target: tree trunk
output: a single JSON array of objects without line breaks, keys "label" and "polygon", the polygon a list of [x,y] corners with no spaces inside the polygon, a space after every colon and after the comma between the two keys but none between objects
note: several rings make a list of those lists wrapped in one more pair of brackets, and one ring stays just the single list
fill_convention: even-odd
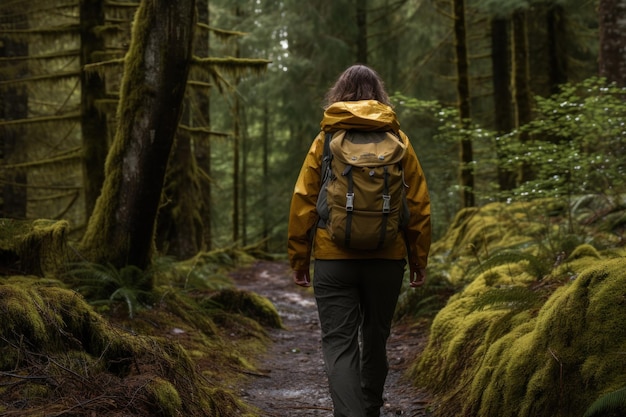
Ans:
[{"label": "tree trunk", "polygon": [[164,192],[166,201],[159,211],[156,240],[159,251],[164,254],[173,256],[177,259],[189,259],[198,253],[202,246],[202,237],[201,220],[197,195],[201,195],[198,183],[199,176],[192,150],[192,142],[191,135],[187,132],[179,131],[171,155]]},{"label": "tree trunk", "polygon": [[248,244],[248,207],[249,191],[248,184],[249,170],[248,172],[251,143],[248,136],[247,125],[247,117],[246,106],[241,106],[239,114],[241,122],[241,145],[243,156],[242,155],[241,180],[241,237],[242,245],[245,246]]},{"label": "tree trunk", "polygon": [[551,4],[547,12],[548,43],[549,63],[548,67],[549,75],[550,93],[555,94],[559,92],[559,86],[568,82],[568,64],[565,19],[565,13],[562,5],[555,4]]},{"label": "tree trunk", "polygon": [[97,28],[104,26],[105,22],[104,0],[85,0],[80,2],[80,52],[81,110],[81,126],[83,141],[83,178],[86,216],[87,220],[92,212],[104,181],[104,166],[108,149],[107,123],[105,113],[97,108],[97,102],[105,97],[106,93],[105,82],[101,75],[96,71],[89,72],[85,71],[85,65],[96,62],[95,53],[104,51],[105,43]]},{"label": "tree trunk", "polygon": [[[27,178],[26,171],[21,168],[10,168],[2,171],[3,178],[0,199],[0,218],[25,219],[27,211]],[[26,87],[18,86],[5,89],[0,94],[0,120],[18,120],[28,118],[28,95]],[[11,165],[23,162],[26,153],[22,146],[25,142],[20,136],[20,130],[15,127],[4,126],[0,128],[0,159],[3,165]],[[28,56],[29,48],[27,43],[4,37],[0,39],[0,57],[7,58]],[[25,77],[28,71],[27,66],[21,61],[17,61],[14,77]],[[14,29],[27,29],[27,22],[25,18],[22,22],[14,25]],[[0,81],[4,81],[5,76],[0,70]]]},{"label": "tree trunk", "polygon": [[[457,86],[458,104],[461,126],[468,127],[471,117],[470,110],[469,65],[466,37],[465,14],[465,7],[464,0],[454,0],[454,29],[457,72]],[[462,140],[460,146],[460,157],[461,167],[460,176],[462,199],[463,207],[471,207],[475,205],[474,191],[473,156],[472,141],[468,138]]]},{"label": "tree trunk", "polygon": [[[513,13],[513,66],[515,114],[515,121],[517,129],[531,121],[531,107],[529,85],[529,65],[528,46],[526,28],[526,11],[520,10]],[[531,164],[526,162],[522,164],[520,172],[520,183],[528,181],[533,177],[531,168]],[[519,138],[522,143],[526,142],[529,138],[527,132],[521,132]]]},{"label": "tree trunk", "polygon": [[115,138],[105,165],[105,182],[81,245],[82,254],[90,261],[101,263],[109,262],[115,266],[134,265],[145,269],[150,263],[153,250],[156,219],[167,165],[181,111],[192,50],[195,0],[182,0],[174,2],[167,0],[144,0],[136,12],[130,48],[127,55],[118,111],[119,119]]},{"label": "tree trunk", "polygon": [[240,138],[241,134],[240,129],[240,105],[238,96],[236,96],[233,111],[234,126],[233,129],[233,169],[232,173],[233,187],[232,194],[233,202],[233,211],[231,220],[232,224],[232,242],[238,242],[240,237],[239,230],[239,219],[240,215],[239,211],[240,193],[241,189],[240,182]]},{"label": "tree trunk", "polygon": [[357,49],[356,54],[356,62],[367,66],[368,55],[367,28],[367,0],[356,0],[356,16],[357,36],[356,45]]},{"label": "tree trunk", "polygon": [[614,82],[621,87],[626,87],[626,0],[600,0],[598,9],[599,13],[600,46],[599,61],[599,70],[600,76],[607,78],[608,81]]},{"label": "tree trunk", "polygon": [[[500,135],[504,134],[511,131],[513,127],[513,116],[511,86],[511,73],[508,20],[501,18],[494,18],[491,23],[492,64],[494,99],[494,113],[495,117],[494,124],[495,131]],[[498,169],[498,179],[500,191],[505,191],[512,190],[515,186],[515,173],[499,164]],[[501,161],[507,157],[498,149],[498,159]]]},{"label": "tree trunk", "polygon": [[[197,166],[199,170],[204,172],[204,177],[206,180],[202,182],[200,194],[202,202],[200,213],[201,214],[203,241],[203,245],[206,250],[212,250],[212,224],[211,224],[213,205],[211,194],[212,193],[211,174],[211,144],[210,137],[206,136],[203,140],[194,142],[195,156]],[[195,100],[197,108],[197,112],[195,122],[201,121],[201,126],[210,132],[211,128],[210,97],[210,92],[207,88],[196,92]],[[208,57],[210,53],[210,31],[207,31],[206,37],[198,37],[195,42],[195,55],[203,57]],[[210,22],[209,7],[208,0],[197,0],[198,6],[198,21],[208,26]]]},{"label": "tree trunk", "polygon": [[269,188],[267,185],[272,182],[269,173],[269,130],[270,116],[267,95],[263,102],[263,120],[262,135],[263,157],[263,183],[266,184],[263,188],[262,193],[263,221],[263,241],[265,250],[270,249],[268,244],[270,230],[269,221],[269,209],[270,205],[269,196]]}]

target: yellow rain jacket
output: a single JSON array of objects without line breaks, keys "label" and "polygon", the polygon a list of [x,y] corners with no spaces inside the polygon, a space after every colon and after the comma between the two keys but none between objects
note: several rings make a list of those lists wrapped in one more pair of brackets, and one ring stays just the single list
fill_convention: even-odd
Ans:
[{"label": "yellow rain jacket", "polygon": [[291,203],[288,230],[288,252],[291,268],[296,271],[308,269],[312,253],[316,259],[403,259],[407,257],[407,247],[401,233],[394,244],[383,249],[369,251],[345,249],[336,245],[331,239],[325,229],[317,227],[319,216],[315,208],[321,185],[321,168],[325,134],[334,132],[341,129],[352,129],[373,131],[392,130],[399,133],[400,137],[407,145],[407,151],[402,162],[407,188],[406,192],[410,215],[410,219],[406,234],[410,251],[408,263],[425,268],[431,240],[430,201],[425,177],[415,152],[408,138],[400,129],[395,113],[391,107],[374,100],[337,102],[328,107],[321,122],[321,131],[314,140],[305,159],[295,186]]}]

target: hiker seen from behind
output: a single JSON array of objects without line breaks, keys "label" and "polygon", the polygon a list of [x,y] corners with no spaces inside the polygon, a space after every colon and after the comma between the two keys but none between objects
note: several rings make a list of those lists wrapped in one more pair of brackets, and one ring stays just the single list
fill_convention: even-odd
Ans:
[{"label": "hiker seen from behind", "polygon": [[[288,235],[288,252],[295,283],[303,287],[313,286],[321,326],[322,348],[335,417],[378,417],[382,406],[384,386],[388,371],[386,346],[394,313],[408,264],[410,287],[417,287],[425,283],[427,261],[431,240],[430,201],[425,177],[411,142],[400,126],[381,79],[373,69],[363,65],[354,65],[344,71],[327,93],[320,133],[315,138],[306,156],[295,185],[290,208]],[[311,257],[314,262],[311,280]]]}]

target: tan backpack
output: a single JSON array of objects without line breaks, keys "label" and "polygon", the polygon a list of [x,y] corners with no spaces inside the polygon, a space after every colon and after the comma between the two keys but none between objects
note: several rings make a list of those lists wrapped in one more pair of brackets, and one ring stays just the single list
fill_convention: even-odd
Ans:
[{"label": "tan backpack", "polygon": [[386,131],[369,131],[341,130],[333,134],[326,134],[322,164],[322,185],[317,203],[317,210],[320,216],[319,227],[324,227],[334,242],[341,247],[363,250],[377,250],[392,244],[408,223],[409,213],[406,200],[404,176],[401,163],[406,151],[407,146],[395,133]]}]

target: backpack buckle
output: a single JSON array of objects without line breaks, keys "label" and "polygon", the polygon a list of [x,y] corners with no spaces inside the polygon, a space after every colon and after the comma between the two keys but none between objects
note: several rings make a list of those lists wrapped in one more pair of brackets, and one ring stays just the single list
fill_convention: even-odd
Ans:
[{"label": "backpack buckle", "polygon": [[346,211],[348,211],[350,212],[354,210],[354,193],[347,193],[346,196]]},{"label": "backpack buckle", "polygon": [[391,196],[389,195],[383,195],[383,207],[382,212],[385,213],[390,213],[390,202]]}]

